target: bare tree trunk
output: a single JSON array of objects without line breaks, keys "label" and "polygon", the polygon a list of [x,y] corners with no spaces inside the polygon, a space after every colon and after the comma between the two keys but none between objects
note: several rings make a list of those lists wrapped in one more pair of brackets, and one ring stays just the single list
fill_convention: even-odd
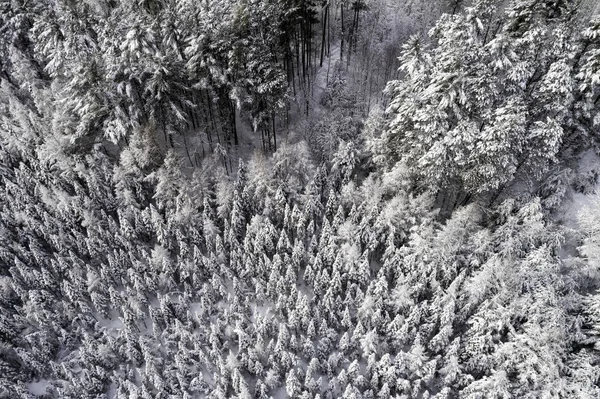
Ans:
[{"label": "bare tree trunk", "polygon": [[300,59],[301,61],[300,54],[300,43],[298,37],[298,33],[295,29],[294,32],[294,36],[295,46],[297,71],[298,83],[300,83],[301,76],[301,72]]},{"label": "bare tree trunk", "polygon": [[356,23],[354,37],[354,50],[356,53],[356,48],[358,41],[358,34],[360,18],[360,9],[357,8],[356,13]]},{"label": "bare tree trunk", "polygon": [[353,45],[355,29],[357,11],[355,8],[353,18],[350,27],[348,35],[348,48],[347,62],[346,64],[348,69],[350,65],[350,64],[352,49],[353,49]]},{"label": "bare tree trunk", "polygon": [[165,151],[168,150],[170,142],[166,129],[165,119],[164,116],[164,112],[161,106],[160,108],[160,117],[161,121],[160,121],[162,128],[163,133],[165,142]]},{"label": "bare tree trunk", "polygon": [[275,113],[276,112],[272,111],[272,121],[273,133],[274,151],[277,151],[277,145],[276,132],[276,128]]},{"label": "bare tree trunk", "polygon": [[234,138],[234,143],[237,147],[239,144],[238,135],[236,123],[236,109],[235,105],[231,99],[230,102],[230,109],[232,121],[233,134]]},{"label": "bare tree trunk", "polygon": [[460,7],[461,0],[455,0],[455,1],[452,12],[451,11],[451,15],[455,15],[458,10],[459,5]]},{"label": "bare tree trunk", "polygon": [[289,119],[289,104],[290,103],[286,104],[286,132],[289,137],[289,126],[290,128]]},{"label": "bare tree trunk", "polygon": [[207,105],[209,112],[210,119],[213,129],[217,136],[217,140],[218,144],[221,144],[220,136],[216,125],[212,108],[212,102],[209,95],[207,90],[206,95]]},{"label": "bare tree trunk", "polygon": [[303,83],[305,86],[306,82],[306,44],[305,31],[304,22],[302,22],[300,31],[301,35],[301,53],[302,69],[302,73]]},{"label": "bare tree trunk", "polygon": [[184,141],[185,149],[188,160],[189,160],[192,167],[194,166],[194,164],[192,160],[189,152],[189,148],[186,135],[186,132],[183,132],[182,134]]},{"label": "bare tree trunk", "polygon": [[344,60],[343,59],[344,42],[345,38],[344,19],[344,6],[342,2],[341,7],[341,35],[340,54],[340,61]]},{"label": "bare tree trunk", "polygon": [[[331,17],[329,12],[327,12],[327,56],[330,57],[330,33],[331,27],[330,29],[331,24],[330,21]],[[328,8],[329,10],[329,6],[328,4]]]},{"label": "bare tree trunk", "polygon": [[305,11],[305,17],[307,22],[305,25],[305,39],[307,43],[306,47],[307,53],[307,67],[310,72],[310,68],[312,65],[312,23],[309,18],[307,13],[309,12]]}]

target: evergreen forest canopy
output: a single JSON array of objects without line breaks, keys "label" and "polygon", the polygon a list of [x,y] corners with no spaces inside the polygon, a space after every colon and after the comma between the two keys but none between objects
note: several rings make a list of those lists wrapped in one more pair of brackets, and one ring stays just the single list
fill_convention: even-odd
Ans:
[{"label": "evergreen forest canopy", "polygon": [[351,0],[0,0],[0,398],[181,399],[255,399],[600,398],[600,194],[596,193],[600,171],[600,7],[594,0],[437,0],[433,1]]}]

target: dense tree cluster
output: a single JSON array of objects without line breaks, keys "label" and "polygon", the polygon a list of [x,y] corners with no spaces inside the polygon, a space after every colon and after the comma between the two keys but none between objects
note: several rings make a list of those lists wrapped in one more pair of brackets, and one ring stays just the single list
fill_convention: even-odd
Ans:
[{"label": "dense tree cluster", "polygon": [[469,193],[489,192],[506,186],[520,173],[539,179],[564,151],[578,141],[595,141],[598,81],[592,82],[594,73],[588,68],[596,62],[598,19],[582,21],[575,1],[512,1],[506,9],[497,10],[493,1],[477,1],[463,13],[443,16],[431,33],[434,44],[429,48],[417,36],[408,42],[401,57],[403,78],[390,83],[388,89],[394,98],[389,109],[395,116],[387,135],[390,156],[406,160],[420,179],[420,186],[458,187]]},{"label": "dense tree cluster", "polygon": [[[415,37],[405,45],[399,77],[389,84],[390,106],[384,113],[369,89],[356,90],[356,81],[376,86],[385,75],[386,28],[394,25],[383,11],[400,7],[383,1],[184,1],[9,1],[1,2],[0,79],[0,398],[188,399],[195,398],[411,399],[442,398],[600,398],[600,200],[594,192],[600,168],[577,164],[581,154],[594,161],[600,92],[600,22],[569,1],[511,0],[505,7],[486,1],[435,3],[448,11],[431,32],[431,41]],[[340,56],[311,115],[297,124],[288,142],[276,142],[274,116],[292,108],[304,115],[311,74],[331,55]],[[263,136],[263,150],[231,162],[240,114]],[[561,224],[555,215],[572,197],[587,199],[577,220]]]},{"label": "dense tree cluster", "polygon": [[[253,131],[261,134],[263,149],[277,149],[277,134],[289,120],[290,98],[308,112],[317,67],[331,54],[331,43],[341,43],[340,57],[349,61],[359,42],[368,47],[388,48],[386,60],[396,57],[395,51],[389,51],[391,40],[400,37],[395,32],[360,29],[360,15],[370,9],[369,24],[388,7],[385,1],[335,0],[320,2],[313,0],[221,0],[217,1],[165,0],[116,1],[112,0],[43,0],[32,2],[24,0],[6,0],[1,3],[0,73],[9,84],[22,90],[21,94],[34,107],[40,94],[31,91],[45,89],[44,100],[56,103],[49,122],[57,125],[55,135],[64,138],[75,151],[88,150],[96,143],[107,140],[126,146],[132,131],[141,127],[164,152],[171,148],[180,148],[191,165],[197,165],[207,152],[232,152],[239,143],[240,118],[250,122]],[[393,63],[388,62],[387,70],[368,85],[370,94],[381,87],[393,71]],[[21,83],[32,84],[37,83],[34,88],[22,88]],[[374,23],[381,30],[390,24]]]},{"label": "dense tree cluster", "polygon": [[[407,191],[408,177],[402,169],[372,176],[355,186],[358,163],[350,149],[342,148],[335,156],[331,173],[307,163],[301,168],[285,168],[285,163],[301,164],[306,150],[294,148],[269,160],[241,164],[234,182],[217,175],[197,175],[187,189],[173,152],[150,177],[111,165],[101,150],[78,160],[68,175],[53,173],[52,166],[36,162],[35,154],[2,150],[2,243],[3,281],[1,293],[2,384],[4,397],[27,397],[27,382],[42,379],[48,396],[67,398],[98,397],[111,392],[116,398],[197,397],[366,397],[492,397],[526,397],[598,395],[594,332],[600,319],[586,307],[578,287],[597,283],[588,280],[592,266],[581,260],[567,262],[558,255],[565,231],[547,219],[538,197],[506,202],[488,215],[475,204],[461,209],[443,224],[437,223],[430,193],[416,197]],[[588,227],[582,253],[593,259],[597,228]],[[299,181],[300,191],[280,182]]]}]

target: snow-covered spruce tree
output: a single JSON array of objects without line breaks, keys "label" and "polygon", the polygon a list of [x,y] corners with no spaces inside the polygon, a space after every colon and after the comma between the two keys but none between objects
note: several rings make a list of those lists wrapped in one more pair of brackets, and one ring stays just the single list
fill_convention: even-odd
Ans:
[{"label": "snow-covered spruce tree", "polygon": [[389,83],[388,90],[392,100],[388,111],[393,115],[383,138],[388,144],[386,151],[395,159],[404,161],[413,172],[418,184],[423,187],[433,186],[443,190],[453,187],[475,194],[499,190],[508,184],[520,173],[538,179],[558,157],[564,138],[574,130],[583,128],[573,110],[573,103],[582,99],[576,81],[574,57],[587,57],[589,49],[581,49],[580,43],[585,42],[578,31],[577,5],[569,2],[541,1],[511,1],[505,9],[497,10],[492,1],[480,0],[461,13],[443,16],[430,33],[433,43],[429,46],[416,36],[407,43],[401,56],[401,79]]}]

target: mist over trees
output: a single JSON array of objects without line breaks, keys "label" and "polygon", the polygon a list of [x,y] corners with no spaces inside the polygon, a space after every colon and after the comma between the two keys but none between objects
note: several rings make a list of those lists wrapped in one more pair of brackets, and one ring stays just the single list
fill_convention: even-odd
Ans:
[{"label": "mist over trees", "polygon": [[0,0],[0,398],[186,399],[197,398],[407,399],[448,398],[600,398],[600,199],[599,194],[600,18],[596,1],[544,0],[471,1],[313,0]]}]

